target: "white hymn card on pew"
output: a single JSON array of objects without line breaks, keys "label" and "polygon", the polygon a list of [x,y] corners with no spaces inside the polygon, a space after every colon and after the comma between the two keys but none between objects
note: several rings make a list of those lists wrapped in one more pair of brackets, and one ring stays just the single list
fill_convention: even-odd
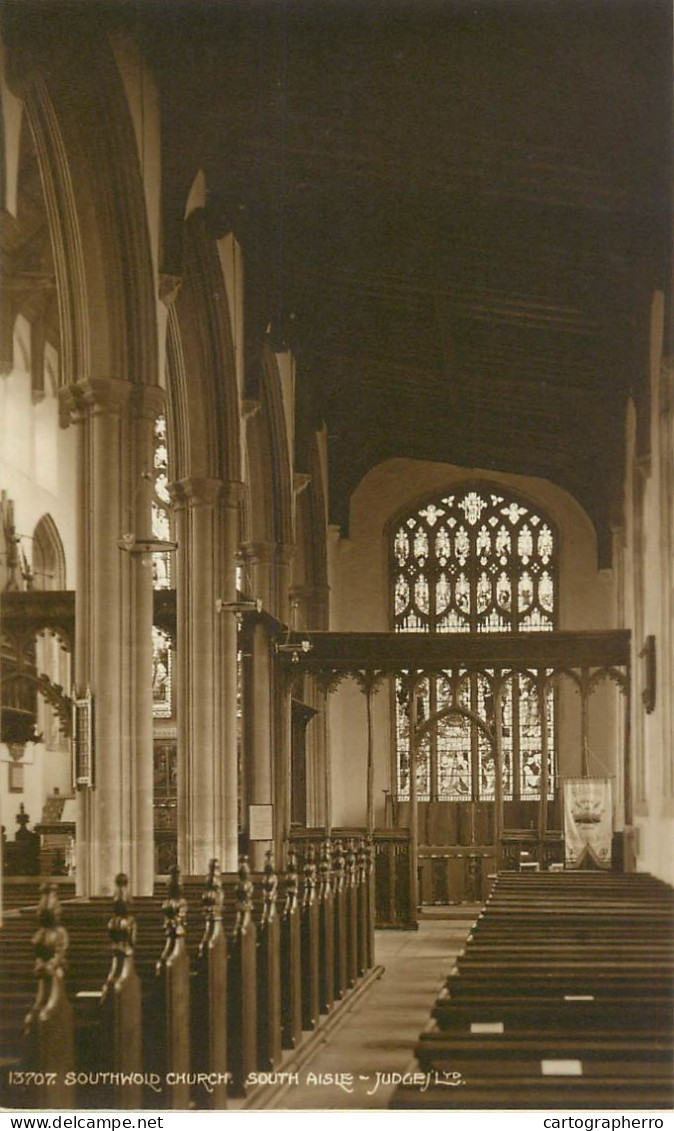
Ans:
[{"label": "white hymn card on pew", "polygon": [[546,1059],[541,1061],[541,1071],[543,1076],[583,1076],[581,1060]]},{"label": "white hymn card on pew", "polygon": [[475,1022],[470,1024],[470,1032],[477,1034],[500,1034],[504,1033],[504,1026],[503,1022]]},{"label": "white hymn card on pew", "polygon": [[76,998],[85,998],[100,999],[102,996],[102,990],[97,990],[95,991],[78,991],[75,995]]},{"label": "white hymn card on pew", "polygon": [[568,1001],[595,1001],[595,995],[576,994],[565,994],[563,1000]]}]

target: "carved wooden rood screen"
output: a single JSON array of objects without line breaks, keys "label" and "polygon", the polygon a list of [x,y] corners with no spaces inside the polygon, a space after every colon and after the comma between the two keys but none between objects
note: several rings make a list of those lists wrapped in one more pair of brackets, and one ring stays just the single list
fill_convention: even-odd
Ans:
[{"label": "carved wooden rood screen", "polygon": [[[384,904],[402,899],[410,908],[394,925],[413,925],[427,874],[428,830],[419,828],[424,784],[424,742],[442,724],[468,721],[490,749],[493,768],[488,792],[478,793],[484,782],[473,782],[471,802],[463,811],[466,827],[461,856],[460,899],[481,900],[487,893],[489,876],[500,869],[515,868],[522,852],[528,851],[542,868],[563,860],[564,849],[558,800],[559,768],[551,762],[549,712],[558,686],[567,680],[579,699],[579,767],[582,778],[590,774],[590,700],[604,681],[614,683],[623,702],[624,718],[616,727],[623,744],[615,774],[625,800],[624,822],[630,824],[629,631],[616,630],[596,632],[458,633],[292,633],[277,661],[286,668],[287,686],[298,688],[307,674],[323,689],[325,703],[347,677],[353,679],[363,693],[367,792],[364,815],[366,832],[375,839],[377,854],[377,920],[383,926],[388,920]],[[392,801],[385,829],[375,829],[373,698],[387,682],[399,705],[402,700],[407,721],[408,799]],[[523,807],[512,802],[512,765],[509,758],[506,714],[508,689],[516,679],[535,708],[540,738],[539,785],[535,801],[528,799],[524,810],[533,817],[521,828]],[[408,877],[391,870],[387,881],[382,875],[385,857],[396,837],[409,843]],[[441,706],[429,714],[423,690],[431,678],[441,678],[445,688]],[[325,758],[326,834],[331,833],[330,764]],[[467,689],[475,685],[476,679],[484,689],[477,709]]]}]

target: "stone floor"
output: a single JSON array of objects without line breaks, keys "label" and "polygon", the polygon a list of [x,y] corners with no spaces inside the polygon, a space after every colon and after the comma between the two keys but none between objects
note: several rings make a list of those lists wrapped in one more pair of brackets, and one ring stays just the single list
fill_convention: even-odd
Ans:
[{"label": "stone floor", "polygon": [[444,919],[435,916],[421,921],[417,932],[379,931],[376,935],[376,963],[384,968],[384,973],[354,1005],[328,1039],[298,1070],[299,1083],[292,1083],[275,1097],[273,1107],[277,1110],[385,1109],[396,1085],[395,1073],[402,1073],[414,1066],[413,1049],[420,1032],[428,1023],[432,1004],[480,908],[453,909],[451,917]]}]

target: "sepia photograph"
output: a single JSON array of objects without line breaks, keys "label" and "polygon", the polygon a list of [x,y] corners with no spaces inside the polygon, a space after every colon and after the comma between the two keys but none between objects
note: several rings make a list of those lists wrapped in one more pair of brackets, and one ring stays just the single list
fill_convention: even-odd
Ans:
[{"label": "sepia photograph", "polygon": [[452,1121],[452,1131],[668,1128],[674,1109],[674,42],[672,0],[1,0],[0,15],[0,1112],[1,1129],[201,1129],[208,1120],[309,1113]]}]

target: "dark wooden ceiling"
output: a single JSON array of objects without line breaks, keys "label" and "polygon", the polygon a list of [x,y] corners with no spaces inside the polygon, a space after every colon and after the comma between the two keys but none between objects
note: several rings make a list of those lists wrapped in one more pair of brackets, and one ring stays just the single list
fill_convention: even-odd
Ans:
[{"label": "dark wooden ceiling", "polygon": [[290,343],[298,358],[300,420],[326,420],[330,439],[332,520],[347,526],[349,497],[362,476],[382,458],[404,456],[544,476],[573,492],[595,522],[605,562],[611,511],[620,497],[625,403],[631,391],[639,403],[648,374],[648,313],[654,288],[669,288],[671,240],[671,7],[668,0],[154,0],[128,5],[121,0],[112,10],[134,25],[160,86],[164,129],[164,268],[180,273],[180,228],[189,184],[199,166],[208,174],[210,220],[215,234],[233,228],[244,246],[249,286],[248,333],[271,326],[275,344]]}]

